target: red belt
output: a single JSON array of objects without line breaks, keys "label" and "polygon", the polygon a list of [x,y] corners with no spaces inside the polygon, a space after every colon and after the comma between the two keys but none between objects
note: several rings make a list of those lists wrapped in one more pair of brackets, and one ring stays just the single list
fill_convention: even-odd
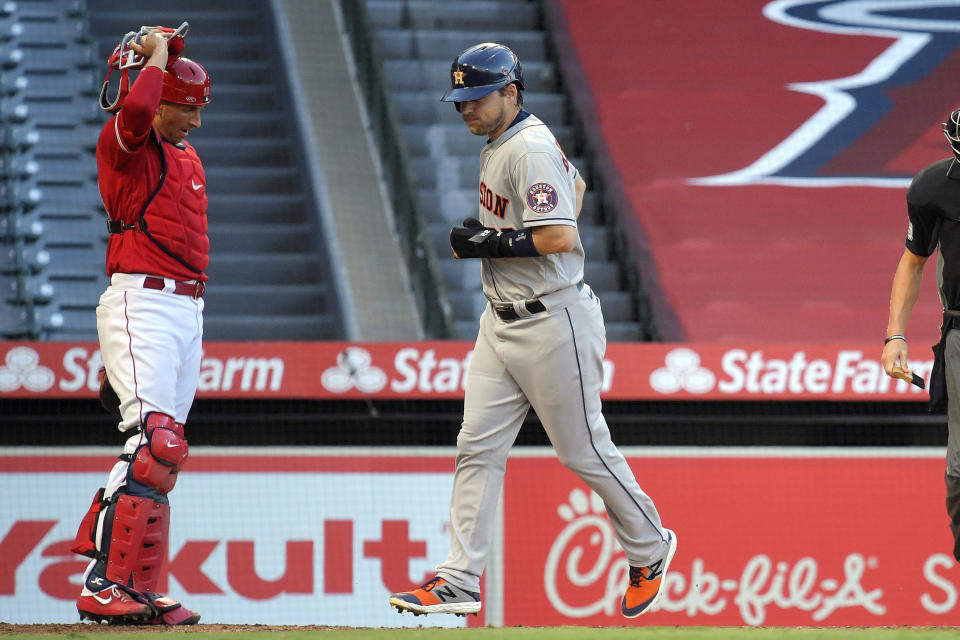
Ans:
[{"label": "red belt", "polygon": [[[185,282],[176,282],[173,292],[174,294],[191,296],[194,299],[202,297],[205,291],[205,282],[199,281],[195,283]],[[143,288],[159,290],[164,290],[166,287],[165,279],[159,277],[147,276],[143,282]]]}]

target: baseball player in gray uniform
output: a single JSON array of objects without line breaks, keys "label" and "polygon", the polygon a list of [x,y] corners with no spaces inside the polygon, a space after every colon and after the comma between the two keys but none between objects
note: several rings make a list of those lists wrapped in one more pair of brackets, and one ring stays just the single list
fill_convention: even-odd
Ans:
[{"label": "baseball player in gray uniform", "polygon": [[463,423],[457,439],[458,450],[451,503],[451,550],[430,581],[411,591],[393,594],[388,601],[401,612],[470,614],[481,610],[480,581],[490,548],[494,518],[508,455],[530,406],[534,407],[561,461],[601,497],[631,568],[621,607],[622,615],[633,618],[649,611],[659,599],[663,577],[676,550],[677,538],[672,530],[664,528],[652,500],[643,492],[611,437],[601,411],[600,391],[606,339],[599,299],[583,281],[584,252],[576,227],[586,185],[545,124],[522,108],[524,87],[520,62],[508,47],[486,42],[463,51],[450,66],[452,87],[441,100],[454,103],[471,133],[489,138],[480,156],[479,213],[451,230],[451,245],[457,259],[482,259],[482,286],[489,303],[483,313],[467,379]]}]

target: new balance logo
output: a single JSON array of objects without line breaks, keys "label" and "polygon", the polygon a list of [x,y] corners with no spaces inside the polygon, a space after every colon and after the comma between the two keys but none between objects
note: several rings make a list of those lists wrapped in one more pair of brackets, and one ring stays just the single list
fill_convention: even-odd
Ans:
[{"label": "new balance logo", "polygon": [[653,564],[648,567],[648,571],[647,580],[653,580],[661,576],[662,572],[663,560],[660,560]]},{"label": "new balance logo", "polygon": [[444,587],[433,591],[434,595],[442,602],[446,602],[448,599],[452,599],[456,598],[456,595],[450,586],[446,586]]}]

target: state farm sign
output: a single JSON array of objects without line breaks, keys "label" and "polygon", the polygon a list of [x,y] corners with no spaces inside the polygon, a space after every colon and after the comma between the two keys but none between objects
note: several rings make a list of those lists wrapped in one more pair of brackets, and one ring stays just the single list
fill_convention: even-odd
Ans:
[{"label": "state farm sign", "polygon": [[[716,398],[720,396],[778,397],[795,397],[816,396],[850,398],[862,396],[895,394],[900,395],[922,395],[920,389],[886,375],[878,359],[868,357],[862,349],[792,349],[778,346],[764,349],[721,348],[711,346],[698,349],[687,347],[674,347],[664,355],[664,366],[653,371],[648,378],[652,390],[664,395],[684,395]],[[911,362],[912,371],[927,379],[933,364],[932,360]],[[706,365],[701,353],[707,358]]]},{"label": "state farm sign", "polygon": [[[603,371],[602,396],[609,400],[689,399],[733,399],[926,400],[927,393],[903,381],[885,376],[879,361],[880,348],[873,346],[767,345],[721,345],[622,343],[608,345]],[[405,343],[281,342],[206,342],[197,391],[201,397],[247,398],[252,397],[299,398],[365,398],[461,399],[466,385],[473,343],[438,341]],[[0,395],[65,397],[94,395],[98,387],[97,372],[102,363],[96,343],[22,343],[0,342]],[[911,361],[913,371],[928,380],[933,359]]]}]

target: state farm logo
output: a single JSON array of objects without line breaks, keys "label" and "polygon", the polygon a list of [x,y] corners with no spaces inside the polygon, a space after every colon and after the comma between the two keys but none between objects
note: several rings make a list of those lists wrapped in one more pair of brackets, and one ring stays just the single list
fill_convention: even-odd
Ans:
[{"label": "state farm logo", "polygon": [[665,367],[657,369],[651,373],[649,383],[654,390],[666,394],[671,394],[682,390],[695,394],[702,394],[711,391],[715,386],[716,378],[713,372],[701,366],[701,359],[698,353],[688,348],[678,348],[669,352],[665,358]]},{"label": "state farm logo", "polygon": [[369,352],[359,347],[353,346],[346,349],[337,355],[337,365],[325,370],[321,376],[321,383],[326,390],[337,393],[343,393],[355,387],[360,391],[366,393],[374,393],[383,389],[387,381],[387,375],[383,370],[372,365],[372,358]]},{"label": "state farm logo", "polygon": [[[703,348],[708,365],[703,364],[700,352],[687,347],[677,347],[666,353],[664,366],[650,372],[649,384],[654,391],[663,394],[685,393],[710,396],[748,394],[753,396],[816,395],[853,396],[867,394],[885,394],[891,391],[901,394],[922,395],[923,390],[902,380],[896,380],[886,375],[879,360],[867,357],[862,350],[824,348],[811,350],[763,349],[748,350],[737,348],[722,351],[708,347]],[[929,382],[933,361],[910,361],[911,369]]]},{"label": "state farm logo", "polygon": [[0,366],[0,392],[12,392],[22,387],[28,391],[35,392],[45,392],[53,386],[55,381],[55,375],[52,370],[39,364],[39,355],[32,348],[21,346],[10,349],[7,353],[5,359],[5,366]]}]

